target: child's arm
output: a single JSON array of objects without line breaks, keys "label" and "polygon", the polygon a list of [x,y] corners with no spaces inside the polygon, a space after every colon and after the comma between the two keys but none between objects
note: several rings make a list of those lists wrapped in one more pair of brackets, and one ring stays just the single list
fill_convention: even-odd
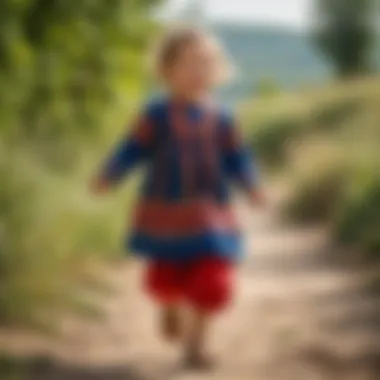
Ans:
[{"label": "child's arm", "polygon": [[99,194],[104,193],[110,189],[114,185],[121,181],[130,171],[143,161],[150,157],[154,146],[155,136],[153,117],[152,113],[147,111],[142,116],[138,117],[134,124],[130,133],[125,137],[122,140],[106,160],[101,169],[99,174],[96,176],[91,185],[91,190],[95,193]]},{"label": "child's arm", "polygon": [[256,160],[252,152],[244,143],[239,130],[239,129],[231,116],[225,116],[223,121],[222,136],[222,141],[224,160],[224,168],[225,172],[230,179],[244,189],[252,202],[256,205],[263,205],[265,202],[265,198],[259,186],[258,171]]}]

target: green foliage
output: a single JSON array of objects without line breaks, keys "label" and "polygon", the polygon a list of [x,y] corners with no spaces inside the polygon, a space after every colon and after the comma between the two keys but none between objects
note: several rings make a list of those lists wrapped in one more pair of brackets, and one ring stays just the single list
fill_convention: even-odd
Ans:
[{"label": "green foliage", "polygon": [[330,129],[330,130],[339,128],[343,123],[354,116],[361,110],[362,102],[357,99],[348,98],[350,99],[340,99],[336,101],[330,101],[317,106],[314,112],[313,118],[312,122],[314,122],[316,128],[327,130]]},{"label": "green foliage", "polygon": [[254,150],[267,166],[272,167],[278,167],[286,161],[287,145],[289,141],[297,137],[300,132],[300,121],[295,118],[294,119],[288,118],[283,118],[279,117],[278,119],[262,123],[259,127],[255,128],[252,134],[252,145]]},{"label": "green foliage", "polygon": [[26,380],[30,378],[30,373],[39,372],[40,369],[48,370],[52,365],[51,361],[47,358],[43,356],[39,357],[40,356],[29,358],[24,358],[8,355],[10,354],[0,352],[0,378],[3,380]]},{"label": "green foliage", "polygon": [[[47,184],[52,181],[40,173],[37,165],[30,162],[30,158],[12,155],[13,163],[19,167],[17,173],[3,161],[0,170],[2,181],[0,191],[0,274],[1,278],[0,299],[0,321],[10,323],[27,323],[39,327],[53,327],[54,322],[52,315],[66,308],[88,314],[91,309],[96,314],[96,306],[89,302],[91,292],[86,283],[82,283],[82,272],[84,265],[95,253],[89,250],[93,247],[88,242],[84,245],[80,236],[89,216],[86,212],[79,210],[66,195],[58,192],[49,195]],[[59,204],[55,201],[59,195]]]},{"label": "green foliage", "polygon": [[90,168],[95,170],[105,145],[112,140],[127,116],[127,112],[143,90],[143,59],[147,44],[158,27],[150,15],[159,0],[115,0],[99,1],[77,0],[5,0],[0,3],[0,168],[0,323],[25,324],[52,329],[64,310],[94,316],[99,316],[98,306],[93,301],[93,292],[109,290],[107,284],[87,268],[94,260],[118,257],[122,247],[121,240],[124,216],[120,214],[120,204],[129,203],[133,190],[129,189],[127,199],[117,196],[114,203],[102,205],[91,201],[86,191]]},{"label": "green foliage", "polygon": [[375,8],[375,0],[318,0],[318,10],[317,27],[315,35],[316,40],[321,49],[334,65],[338,74],[345,77],[360,74],[369,70],[371,65],[370,58],[370,52],[374,39],[376,31],[373,15]]},{"label": "green foliage", "polygon": [[[328,89],[303,93],[297,96],[289,96],[288,102],[283,99],[273,99],[271,105],[267,105],[265,112],[272,118],[273,109],[281,108],[285,103],[287,109],[293,109],[275,123],[265,123],[265,114],[247,114],[247,125],[255,127],[250,132],[259,155],[267,163],[281,163],[283,177],[290,182],[290,193],[284,205],[285,216],[290,220],[303,223],[308,222],[323,222],[329,225],[336,242],[357,248],[364,258],[379,259],[380,245],[380,179],[378,174],[380,166],[380,94],[379,78],[349,82]],[[301,107],[291,107],[293,102]],[[289,123],[291,119],[299,122]]]},{"label": "green foliage", "polygon": [[21,380],[23,379],[22,372],[22,366],[19,362],[14,360],[7,355],[1,355],[0,353],[0,375],[2,379],[7,380]]},{"label": "green foliage", "polygon": [[338,202],[342,196],[344,190],[345,180],[343,170],[336,168],[329,167],[315,171],[310,171],[305,178],[298,178],[293,185],[293,191],[290,199],[289,199],[284,211],[287,217],[296,222],[315,222],[326,221],[334,216]]},{"label": "green foliage", "polygon": [[[120,93],[135,97],[140,86],[142,69],[141,56],[155,27],[146,15],[147,10],[158,2],[154,0],[129,1],[125,0],[99,1],[78,0],[74,2],[63,0],[37,0],[21,1],[5,0],[0,3],[0,83],[2,90],[0,97],[1,134],[17,144],[22,140],[35,140],[41,154],[48,153],[44,158],[48,160],[57,152],[61,160],[64,155],[69,159],[73,157],[73,153],[79,151],[90,136],[98,136],[101,129],[118,102]],[[39,145],[55,147],[51,149],[40,149]],[[80,138],[80,144],[72,144]]]},{"label": "green foliage", "polygon": [[335,234],[338,240],[345,244],[353,245],[364,250],[370,254],[371,258],[379,260],[380,256],[380,178],[373,176],[373,177],[358,186],[357,182],[354,184],[357,189],[349,194],[340,203],[340,211],[336,221]]},{"label": "green foliage", "polygon": [[[362,94],[357,90],[355,94],[350,93],[352,86],[349,87],[346,94],[344,89],[337,94],[323,94],[310,98],[310,94],[296,96],[293,100],[291,96],[286,102],[281,97],[265,99],[265,103],[259,103],[256,107],[265,111],[256,113],[246,112],[243,116],[246,120],[245,129],[252,137],[252,146],[268,168],[275,168],[280,169],[286,166],[292,153],[299,142],[305,141],[309,136],[327,133],[337,133],[342,132],[343,136],[352,122],[362,117],[368,104],[368,94]],[[363,122],[362,128],[376,124],[372,121]],[[364,133],[364,139],[368,139],[368,133]],[[358,130],[355,123],[354,128]]]}]

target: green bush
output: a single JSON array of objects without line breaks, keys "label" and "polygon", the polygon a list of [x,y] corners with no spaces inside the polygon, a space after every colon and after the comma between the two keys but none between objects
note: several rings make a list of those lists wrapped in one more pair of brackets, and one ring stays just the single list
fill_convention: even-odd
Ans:
[{"label": "green bush", "polygon": [[288,143],[298,137],[301,131],[302,123],[296,118],[283,117],[275,120],[264,123],[252,131],[252,144],[253,148],[257,154],[262,160],[264,164],[270,167],[279,167],[284,164],[287,157],[287,149]]},{"label": "green bush", "polygon": [[317,171],[310,171],[306,177],[297,180],[293,185],[293,190],[284,209],[284,213],[288,219],[298,222],[319,222],[329,220],[334,214],[336,210],[336,206],[344,190],[346,180],[344,172],[342,168],[332,167]]},{"label": "green bush", "polygon": [[[245,104],[246,118],[250,121],[253,145],[258,154],[266,164],[275,165],[281,169],[281,178],[290,184],[290,191],[283,207],[284,214],[289,220],[301,222],[325,222],[330,227],[336,242],[352,247],[357,247],[363,257],[380,259],[380,166],[380,147],[379,130],[380,112],[379,104],[380,94],[379,78],[368,78],[344,83],[321,90],[269,99],[255,108]],[[287,116],[273,119],[273,109]]]},{"label": "green bush", "polygon": [[98,316],[100,309],[92,300],[94,292],[107,291],[108,287],[106,280],[101,280],[95,272],[88,266],[94,259],[107,257],[120,252],[119,242],[122,224],[117,217],[116,207],[107,207],[107,210],[95,210],[87,195],[77,189],[83,186],[76,181],[53,178],[28,157],[21,154],[7,157],[13,162],[11,167],[1,160],[0,175],[2,180],[0,188],[0,323],[26,324],[45,329],[53,329],[63,310],[87,315]]},{"label": "green bush", "polygon": [[320,104],[315,108],[312,112],[310,123],[312,127],[321,131],[326,130],[333,130],[342,127],[343,123],[359,113],[362,107],[362,102],[358,99],[353,98],[349,99],[341,99]]},{"label": "green bush", "polygon": [[86,193],[88,172],[84,174],[80,169],[85,160],[94,169],[105,147],[114,138],[118,127],[125,123],[126,111],[131,109],[143,91],[143,58],[146,47],[159,26],[152,13],[160,0],[71,1],[59,0],[33,0],[23,1],[3,0],[0,6],[0,141],[0,323],[19,323],[45,326],[56,321],[64,310],[98,315],[97,308],[91,301],[93,291],[107,288],[94,273],[88,273],[88,263],[100,258],[111,258],[120,253],[122,230],[120,203],[126,201],[117,197],[103,208],[92,203]]},{"label": "green bush", "polygon": [[349,195],[341,201],[338,215],[335,224],[335,235],[338,241],[346,245],[356,246],[364,252],[368,254],[370,258],[380,259],[380,179],[376,178],[363,185],[359,190]]}]

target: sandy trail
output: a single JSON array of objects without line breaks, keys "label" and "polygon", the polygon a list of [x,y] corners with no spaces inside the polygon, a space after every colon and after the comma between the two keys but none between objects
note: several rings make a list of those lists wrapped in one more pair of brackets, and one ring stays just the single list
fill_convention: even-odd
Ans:
[{"label": "sandy trail", "polygon": [[160,341],[154,327],[154,308],[140,291],[140,265],[127,263],[110,270],[110,277],[118,292],[105,303],[106,317],[103,321],[84,322],[76,320],[64,321],[62,338],[37,338],[22,332],[1,332],[0,345],[14,352],[52,358],[32,365],[29,372],[29,380],[209,380],[330,380],[380,380],[380,316],[379,299],[374,292],[369,291],[368,273],[341,267],[329,259],[331,250],[327,236],[322,229],[293,227],[280,223],[276,209],[254,212],[239,204],[239,211],[247,239],[248,255],[240,271],[238,296],[234,307],[220,319],[213,333],[211,343],[220,360],[218,367],[212,373],[202,374],[186,373],[178,366],[179,354],[176,349]]}]

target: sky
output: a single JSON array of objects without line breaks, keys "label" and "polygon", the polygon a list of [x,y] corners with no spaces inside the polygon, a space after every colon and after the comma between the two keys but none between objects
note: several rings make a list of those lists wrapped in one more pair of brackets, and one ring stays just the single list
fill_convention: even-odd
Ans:
[{"label": "sky", "polygon": [[179,10],[184,7],[190,1],[197,1],[201,4],[207,17],[214,20],[223,20],[241,22],[253,22],[259,24],[273,24],[281,26],[287,26],[299,29],[307,28],[310,24],[310,17],[313,0],[170,0],[169,5],[169,10],[171,14],[175,14]]}]

